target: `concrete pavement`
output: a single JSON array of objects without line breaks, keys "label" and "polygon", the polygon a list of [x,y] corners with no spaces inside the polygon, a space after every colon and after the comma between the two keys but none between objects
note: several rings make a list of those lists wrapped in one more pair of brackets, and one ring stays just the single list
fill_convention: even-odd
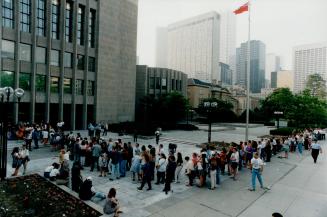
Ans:
[{"label": "concrete pavement", "polygon": [[[135,191],[139,184],[132,182],[129,174],[124,178],[110,182],[107,177],[98,177],[98,172],[90,172],[88,167],[82,171],[83,178],[92,175],[95,189],[107,193],[111,187],[117,188],[118,196],[124,211],[122,217],[126,216],[141,217],[150,216],[154,217],[207,216],[229,217],[233,216],[247,217],[266,216],[270,217],[272,212],[278,211],[288,217],[326,217],[327,187],[327,176],[324,172],[327,166],[324,154],[319,157],[318,164],[314,165],[309,152],[305,152],[303,158],[296,154],[290,154],[290,159],[283,159],[273,158],[271,163],[266,165],[263,173],[265,184],[271,186],[271,190],[267,192],[260,189],[255,192],[248,192],[251,176],[249,170],[245,169],[240,172],[239,180],[233,181],[224,175],[222,185],[217,189],[212,191],[205,188],[201,189],[195,187],[189,188],[184,185],[186,178],[182,178],[181,184],[173,184],[174,192],[166,195],[161,191],[163,187],[154,185],[154,191],[142,192]],[[178,150],[187,155],[200,150],[194,144],[206,141],[207,133],[202,131],[187,132],[181,131],[163,132],[162,141],[167,151],[167,144],[174,140],[178,145]],[[57,160],[58,153],[50,152],[48,148],[42,148],[31,153],[31,161],[29,165],[29,173],[37,172],[42,173],[46,166]],[[233,130],[213,133],[213,140],[235,141],[243,140],[245,129],[237,128]],[[255,139],[258,136],[267,134],[270,129],[263,127],[250,129],[251,138]],[[144,145],[153,144],[155,140],[139,140],[139,143]],[[118,138],[117,134],[111,134],[106,137]],[[130,135],[123,138],[126,142],[131,140]],[[96,202],[101,206],[103,202]],[[10,144],[11,148],[16,144]],[[325,141],[323,148],[327,145]]]}]

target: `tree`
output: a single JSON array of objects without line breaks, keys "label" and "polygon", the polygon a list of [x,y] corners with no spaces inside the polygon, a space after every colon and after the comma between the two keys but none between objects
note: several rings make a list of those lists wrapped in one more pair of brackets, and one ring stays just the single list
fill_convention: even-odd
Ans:
[{"label": "tree", "polygon": [[184,118],[186,114],[188,106],[188,101],[181,93],[177,92],[172,92],[168,94],[160,96],[156,98],[151,96],[146,96],[141,99],[141,109],[142,110],[138,111],[143,113],[144,117],[143,117],[147,125],[153,125],[162,126],[167,125],[171,126],[176,124],[176,123]]},{"label": "tree", "polygon": [[214,98],[206,98],[208,99],[203,99],[199,106],[197,110],[197,113],[202,116],[207,116],[208,114],[208,107],[207,109],[204,105],[204,102],[217,102],[217,107],[215,108],[211,108],[210,115],[211,121],[233,121],[237,118],[235,114],[232,110],[233,108],[233,104],[229,102],[222,100]]},{"label": "tree", "polygon": [[326,85],[326,81],[324,80],[320,74],[311,74],[313,75],[309,75],[308,80],[306,86],[307,90],[309,90],[312,96],[315,96],[321,99],[326,99],[327,93]]}]

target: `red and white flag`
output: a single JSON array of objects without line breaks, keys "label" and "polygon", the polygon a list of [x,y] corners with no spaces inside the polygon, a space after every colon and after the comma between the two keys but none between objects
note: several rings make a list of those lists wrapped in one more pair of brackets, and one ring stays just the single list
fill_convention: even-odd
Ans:
[{"label": "red and white flag", "polygon": [[241,7],[234,11],[234,13],[235,15],[240,14],[244,12],[248,11],[248,1],[247,3],[241,6]]}]

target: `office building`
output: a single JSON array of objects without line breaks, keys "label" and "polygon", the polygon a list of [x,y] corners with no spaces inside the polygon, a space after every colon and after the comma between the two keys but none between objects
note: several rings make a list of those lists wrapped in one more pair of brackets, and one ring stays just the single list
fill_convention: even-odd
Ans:
[{"label": "office building", "polygon": [[1,0],[2,14],[1,18],[2,28],[0,32],[1,40],[0,87],[11,86],[15,88],[22,87],[26,92],[20,104],[14,104],[9,115],[12,122],[22,121],[35,122],[49,122],[53,124],[62,119],[68,129],[85,129],[88,122],[94,121],[98,122],[103,121],[113,122],[134,121],[135,89],[135,83],[137,22],[138,0],[73,0]]},{"label": "office building", "polygon": [[294,81],[294,92],[297,93],[304,90],[306,86],[307,80],[309,75],[313,74],[317,74],[321,75],[326,82],[327,76],[327,42],[323,43],[319,43],[298,46],[293,48],[293,59]]},{"label": "office building", "polygon": [[270,77],[271,83],[270,84],[271,88],[277,88],[277,71],[273,71],[272,73],[271,71],[271,79]]},{"label": "office building", "polygon": [[219,61],[228,65],[232,73],[232,78],[234,81],[230,82],[234,84],[236,81],[234,80],[236,77],[236,17],[234,13],[229,11],[228,12],[224,12],[219,15],[221,15],[220,26],[220,44]]},{"label": "office building", "polygon": [[213,74],[218,71],[220,34],[219,32],[220,24],[220,17],[218,13],[214,12],[204,14],[172,24],[167,27],[168,40],[167,41],[167,64],[168,68],[180,71],[187,73],[188,77],[196,78],[205,81],[210,82],[214,79]]},{"label": "office building", "polygon": [[277,88],[288,88],[292,91],[293,91],[294,83],[294,75],[293,71],[287,70],[282,70],[277,72]]},{"label": "office building", "polygon": [[[265,44],[258,40],[250,40],[250,51],[251,55],[250,60],[251,63],[250,68],[250,91],[253,93],[261,93],[261,88],[265,88],[265,60],[266,54],[265,49]],[[247,57],[248,43],[246,42],[241,44],[240,48],[238,48],[236,52],[237,62],[236,66],[237,70],[237,84],[246,87],[247,83]]]},{"label": "office building", "polygon": [[280,57],[276,55],[273,53],[268,53],[266,56],[265,74],[265,79],[270,79],[271,73],[272,72],[276,72],[280,70],[281,70]]},{"label": "office building", "polygon": [[149,67],[145,65],[136,65],[136,104],[135,108],[136,112],[136,119],[139,121],[145,111],[146,112],[142,106],[142,99],[147,96],[157,98],[163,95],[168,94],[172,92],[178,92],[182,94],[186,97],[187,95],[187,76],[185,73],[171,69],[154,67]]}]

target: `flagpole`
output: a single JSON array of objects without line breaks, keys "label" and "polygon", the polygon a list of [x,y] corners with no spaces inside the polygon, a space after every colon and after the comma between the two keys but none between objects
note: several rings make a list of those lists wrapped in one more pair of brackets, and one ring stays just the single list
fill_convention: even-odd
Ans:
[{"label": "flagpole", "polygon": [[251,57],[250,53],[250,48],[251,28],[251,15],[250,17],[251,9],[251,0],[249,0],[248,3],[248,33],[247,52],[247,79],[246,102],[246,128],[245,137],[245,141],[246,143],[249,139],[249,118],[250,100],[250,95],[249,97],[250,91],[250,57]]}]

